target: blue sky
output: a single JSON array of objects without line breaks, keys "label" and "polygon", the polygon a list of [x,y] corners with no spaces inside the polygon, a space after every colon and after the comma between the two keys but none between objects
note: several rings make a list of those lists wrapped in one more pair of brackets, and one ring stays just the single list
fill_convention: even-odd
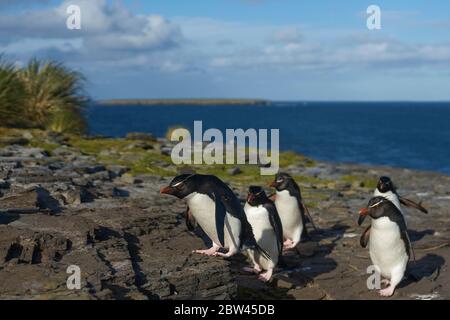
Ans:
[{"label": "blue sky", "polygon": [[[159,0],[151,1],[129,0],[118,1],[96,0],[49,1],[43,0],[0,0],[0,51],[21,66],[31,57],[60,60],[85,73],[88,79],[87,90],[93,98],[143,98],[224,97],[263,98],[283,100],[450,100],[450,3],[441,1],[362,1],[236,0]],[[81,7],[82,30],[66,30],[66,9],[71,3]],[[381,8],[382,30],[371,30],[366,29],[366,7],[375,3]]]}]

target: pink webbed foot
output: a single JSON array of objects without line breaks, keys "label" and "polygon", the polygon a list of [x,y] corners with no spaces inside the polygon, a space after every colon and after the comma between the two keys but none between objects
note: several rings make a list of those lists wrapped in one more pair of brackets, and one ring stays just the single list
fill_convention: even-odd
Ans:
[{"label": "pink webbed foot", "polygon": [[269,282],[272,277],[273,270],[269,270],[263,273],[258,276],[258,279],[264,282]]},{"label": "pink webbed foot", "polygon": [[389,286],[391,287],[388,287],[379,291],[380,296],[387,297],[388,297],[392,296],[395,290],[395,287]]},{"label": "pink webbed foot", "polygon": [[210,256],[214,256],[217,252],[219,249],[219,247],[216,247],[214,246],[208,249],[202,250],[195,250],[192,252],[205,255]]},{"label": "pink webbed foot", "polygon": [[252,267],[243,267],[242,270],[249,273],[255,274],[259,274],[261,271],[262,270],[256,267],[250,268]]},{"label": "pink webbed foot", "polygon": [[226,253],[218,252],[218,251],[213,254],[214,256],[218,256],[226,258],[228,258],[232,256],[237,253],[237,251],[231,250],[230,250]]},{"label": "pink webbed foot", "polygon": [[292,249],[296,247],[296,243],[295,243],[291,240],[290,239],[286,240],[283,244],[283,250],[288,250]]}]

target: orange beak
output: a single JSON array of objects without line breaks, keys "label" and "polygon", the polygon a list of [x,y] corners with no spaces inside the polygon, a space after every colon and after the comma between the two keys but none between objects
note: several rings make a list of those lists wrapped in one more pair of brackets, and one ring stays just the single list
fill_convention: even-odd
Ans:
[{"label": "orange beak", "polygon": [[361,210],[360,208],[359,214],[362,216],[367,216],[368,214],[368,209],[366,208],[362,208]]},{"label": "orange beak", "polygon": [[368,209],[366,208],[361,208],[359,212],[358,225],[361,225],[364,221],[365,219],[368,214]]},{"label": "orange beak", "polygon": [[160,189],[160,194],[171,194],[173,190],[173,188],[169,186],[167,186]]},{"label": "orange beak", "polygon": [[274,181],[270,183],[269,186],[275,188],[277,184],[276,181]]}]

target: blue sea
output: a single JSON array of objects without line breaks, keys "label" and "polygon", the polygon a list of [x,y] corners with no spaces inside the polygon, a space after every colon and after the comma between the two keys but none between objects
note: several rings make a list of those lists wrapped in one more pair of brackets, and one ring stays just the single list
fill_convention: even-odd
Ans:
[{"label": "blue sea", "polygon": [[450,103],[394,102],[275,102],[269,106],[222,106],[218,105],[204,106],[167,105],[163,106],[105,106],[97,105],[91,106],[87,112],[91,134],[116,137],[122,137],[128,132],[148,132],[161,137],[165,135],[169,127],[180,125],[193,131],[194,120],[203,120],[203,129],[216,128],[223,130],[240,128],[271,129],[280,129],[280,150],[289,150],[298,152],[314,158],[328,161],[384,165],[440,172],[450,174]]}]

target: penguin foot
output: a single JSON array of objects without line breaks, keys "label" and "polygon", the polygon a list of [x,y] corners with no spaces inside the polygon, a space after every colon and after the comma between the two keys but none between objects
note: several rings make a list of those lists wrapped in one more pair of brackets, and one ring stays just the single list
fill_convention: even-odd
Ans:
[{"label": "penguin foot", "polygon": [[249,273],[255,274],[259,274],[261,271],[261,269],[248,267],[243,267],[242,270]]},{"label": "penguin foot", "polygon": [[395,287],[390,286],[387,288],[383,289],[379,291],[380,296],[388,297],[392,296],[395,290]]},{"label": "penguin foot", "polygon": [[293,243],[295,242],[291,241],[287,244],[283,244],[283,250],[290,250],[296,248],[297,244],[298,243]]},{"label": "penguin foot", "polygon": [[213,256],[218,256],[226,258],[233,256],[236,252],[229,250],[231,251],[226,252],[228,253],[223,253],[218,251],[213,254]]},{"label": "penguin foot", "polygon": [[283,247],[288,246],[293,244],[293,241],[290,239],[286,239],[283,243]]},{"label": "penguin foot", "polygon": [[269,282],[272,277],[273,270],[269,270],[263,273],[258,276],[258,279],[264,282]]},{"label": "penguin foot", "polygon": [[194,250],[193,253],[203,254],[209,256],[214,256],[217,252],[219,249],[219,247],[214,247],[214,246],[208,249],[202,250]]}]

